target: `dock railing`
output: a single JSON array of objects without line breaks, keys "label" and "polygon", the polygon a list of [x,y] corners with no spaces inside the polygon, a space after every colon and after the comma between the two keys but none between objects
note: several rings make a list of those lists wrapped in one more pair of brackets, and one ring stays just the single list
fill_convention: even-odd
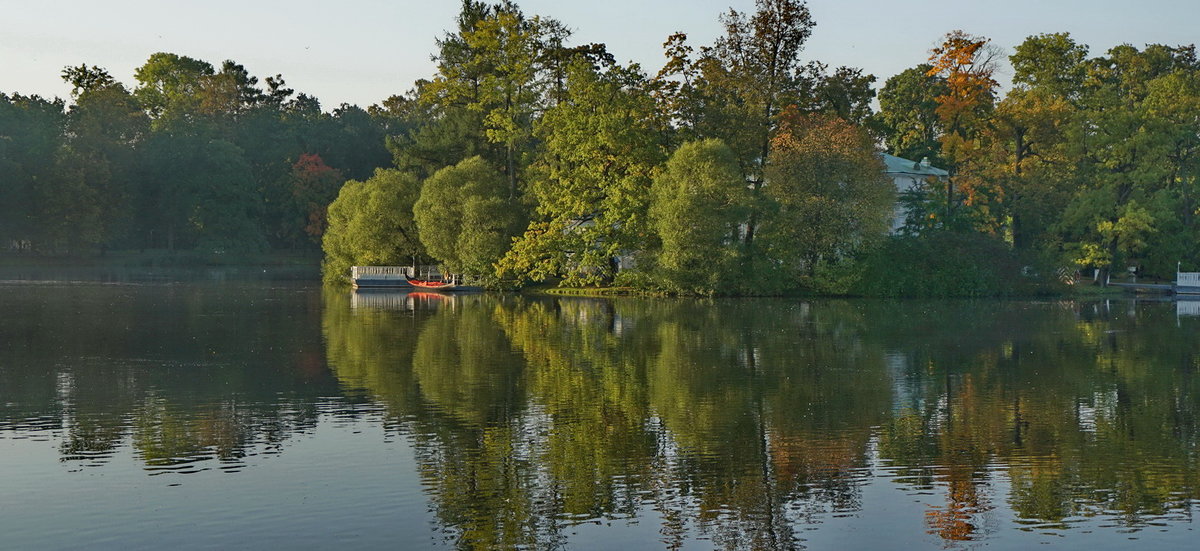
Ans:
[{"label": "dock railing", "polygon": [[1175,285],[1179,286],[1194,287],[1200,287],[1200,272],[1177,272]]},{"label": "dock railing", "polygon": [[363,278],[380,279],[405,279],[413,277],[413,268],[410,266],[351,266],[351,279],[356,280]]}]

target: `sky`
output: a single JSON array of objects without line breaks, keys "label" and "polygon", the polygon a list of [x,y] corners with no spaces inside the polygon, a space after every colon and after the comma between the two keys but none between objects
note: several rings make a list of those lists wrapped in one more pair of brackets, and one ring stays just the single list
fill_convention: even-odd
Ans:
[{"label": "sky", "polygon": [[[410,89],[415,80],[433,76],[435,39],[454,26],[460,0],[287,0],[101,0],[0,0],[0,92],[67,97],[71,89],[59,77],[62,67],[84,63],[104,67],[120,81],[134,86],[133,72],[154,52],[168,52],[203,59],[218,67],[226,58],[236,61],[260,78],[282,73],[289,87],[319,98],[327,111],[343,103],[367,106]],[[1032,34],[1066,31],[1097,55],[1122,42],[1141,47],[1146,43],[1191,44],[1200,40],[1200,0],[1012,0],[985,2],[970,0],[911,0],[904,2],[853,0],[808,0],[816,26],[803,54],[804,60],[818,60],[831,66],[854,66],[878,77],[877,88],[893,75],[927,60],[929,51],[947,32],[957,29],[988,37],[1008,52]],[[694,46],[710,44],[721,31],[717,16],[731,8],[752,13],[754,0],[517,0],[525,14],[556,18],[574,30],[574,43],[604,42],[620,62],[636,62],[653,75],[663,63],[661,43],[673,32],[685,32]]]}]

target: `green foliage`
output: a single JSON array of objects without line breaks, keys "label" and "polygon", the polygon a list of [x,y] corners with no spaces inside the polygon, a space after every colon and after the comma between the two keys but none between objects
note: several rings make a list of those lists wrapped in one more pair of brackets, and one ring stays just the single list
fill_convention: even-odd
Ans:
[{"label": "green foliage", "polygon": [[211,63],[170,53],[159,52],[151,55],[147,62],[135,71],[135,77],[140,84],[135,93],[141,103],[156,120],[156,125],[163,127],[177,121],[181,123],[188,118],[194,116],[199,107],[202,82],[203,78],[215,74]]},{"label": "green foliage", "polygon": [[518,207],[508,197],[508,191],[504,177],[479,157],[474,157],[440,170],[424,182],[412,211],[420,239],[430,256],[438,261],[449,273],[488,276],[494,273],[494,265],[505,253],[523,221]]},{"label": "green foliage", "polygon": [[849,288],[851,294],[876,297],[926,297],[931,298],[954,297],[1030,296],[1047,292],[1051,289],[1039,279],[1028,276],[1027,264],[1003,241],[987,235],[944,231],[931,231],[918,236],[893,236],[861,257],[861,273],[854,276],[859,280]]},{"label": "green foliage", "polygon": [[328,230],[323,234],[322,246],[325,256],[322,267],[325,281],[345,283],[349,281],[349,268],[355,265],[409,265],[424,254],[413,217],[413,207],[422,189],[415,176],[393,169],[378,169],[373,177],[362,182],[351,180],[343,185],[337,197],[328,208]]},{"label": "green foliage", "polygon": [[0,243],[16,243],[20,250],[32,250],[42,236],[42,229],[39,223],[40,213],[35,206],[38,182],[52,180],[55,164],[55,155],[63,142],[66,119],[63,102],[59,100],[50,101],[36,96],[7,95],[0,92],[0,239]]},{"label": "green foliage", "polygon": [[889,153],[904,158],[918,160],[928,158],[933,166],[943,166],[940,149],[941,123],[936,111],[938,105],[936,99],[947,92],[945,78],[929,75],[932,65],[922,64],[906,70],[888,79],[879,93],[880,111],[877,116],[883,129],[884,139]]},{"label": "green foliage", "polygon": [[[799,56],[815,25],[807,5],[797,0],[755,0],[755,13],[749,14],[732,10],[720,17],[725,32],[712,46],[702,48],[698,59],[690,59],[692,48],[686,45],[686,35],[677,34],[667,42],[668,57],[672,58],[659,74],[659,79],[678,78],[683,82],[667,84],[663,95],[672,118],[678,120],[687,138],[718,138],[725,142],[736,154],[745,176],[756,183],[762,182],[764,168],[768,161],[769,140],[778,123],[778,115],[789,105],[823,104],[813,96],[803,93],[817,87],[817,71],[802,64]],[[854,102],[846,101],[847,112]],[[841,79],[845,84],[855,79]]]},{"label": "green foliage", "polygon": [[664,170],[654,179],[650,217],[662,247],[656,261],[661,271],[659,285],[673,291],[691,294],[729,293],[738,288],[740,250],[739,241],[739,225],[748,218],[750,211],[750,195],[733,151],[720,140],[711,139],[686,143],[673,153]]},{"label": "green foliage", "polygon": [[1010,60],[1014,70],[1013,79],[1014,84],[1047,91],[1061,97],[1074,97],[1079,91],[1086,75],[1085,61],[1088,51],[1087,46],[1077,44],[1068,33],[1048,33],[1028,37],[1023,43],[1017,46]]},{"label": "green foliage", "polygon": [[[1008,242],[1019,254],[1051,257],[1062,266],[1107,268],[1137,265],[1145,275],[1169,277],[1177,262],[1200,264],[1200,65],[1193,46],[1120,45],[1094,58],[1066,32],[1031,36],[1015,48],[1013,87],[1000,99],[993,76],[997,52],[986,38],[950,32],[925,63],[893,76],[879,91],[880,114],[870,115],[874,76],[800,57],[815,24],[806,4],[797,0],[756,0],[753,12],[721,15],[724,31],[712,44],[693,48],[681,32],[667,39],[665,67],[651,80],[636,66],[619,66],[603,44],[569,45],[570,31],[559,21],[526,14],[514,3],[466,0],[453,29],[437,40],[435,75],[369,109],[343,104],[326,113],[317,99],[289,88],[279,74],[260,80],[232,59],[217,63],[166,52],[153,53],[135,72],[136,88],[127,88],[102,67],[80,64],[62,68],[74,103],[0,94],[0,244],[23,251],[70,253],[133,247],[245,251],[310,248],[325,226],[325,210],[343,178],[364,180],[389,162],[422,181],[474,157],[482,160],[466,189],[432,186],[426,216],[432,252],[455,269],[515,280],[559,280],[566,285],[610,284],[618,279],[681,293],[777,293],[801,287],[841,293],[855,279],[852,259],[882,233],[877,224],[888,202],[862,127],[882,138],[890,152],[951,170],[952,178],[930,181],[901,201],[911,208],[907,232],[982,232]],[[725,154],[706,169],[686,148],[716,138],[731,150],[745,188],[735,198],[693,190],[732,180]],[[805,115],[849,125],[836,131],[832,122],[793,124]],[[656,172],[662,189],[688,189],[689,193],[652,192]],[[678,163],[663,164],[681,143]]]},{"label": "green foliage", "polygon": [[661,131],[651,98],[645,93],[646,80],[636,68],[612,66],[600,71],[585,59],[579,58],[568,67],[564,99],[544,114],[537,127],[537,136],[544,141],[544,151],[532,168],[530,190],[536,205],[534,221],[517,241],[499,268],[510,277],[538,281],[561,276],[567,285],[594,284],[613,280],[618,257],[646,249],[649,226],[647,218],[652,170],[662,161]]},{"label": "green foliage", "polygon": [[877,155],[871,137],[864,131],[837,118],[821,115],[797,115],[788,119],[779,135],[773,140],[773,162],[768,168],[765,195],[769,202],[769,211],[763,214],[760,254],[771,262],[772,270],[758,269],[743,276],[753,281],[752,289],[792,289],[802,276],[809,275],[823,262],[835,262],[880,239],[887,231],[895,199],[893,184],[884,174],[883,164]]}]

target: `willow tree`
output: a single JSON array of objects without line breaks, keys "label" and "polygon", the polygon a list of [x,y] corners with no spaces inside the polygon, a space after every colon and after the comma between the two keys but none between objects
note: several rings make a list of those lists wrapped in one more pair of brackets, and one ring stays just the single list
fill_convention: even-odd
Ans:
[{"label": "willow tree", "polygon": [[326,255],[322,265],[325,281],[344,282],[348,280],[349,268],[354,265],[406,265],[425,254],[418,236],[413,218],[413,205],[417,200],[421,187],[415,176],[392,169],[379,169],[371,178],[361,182],[353,180],[346,182],[327,211],[328,227],[323,236],[322,247]]},{"label": "willow tree", "polygon": [[657,262],[661,275],[660,284],[669,289],[687,293],[709,294],[741,290],[730,287],[738,282],[740,250],[738,242],[740,224],[744,223],[750,212],[749,191],[738,167],[734,152],[720,140],[709,139],[684,144],[670,157],[663,171],[654,179],[650,216],[656,234],[662,243]]},{"label": "willow tree", "polygon": [[519,205],[509,198],[505,178],[480,157],[474,157],[438,171],[422,184],[420,194],[412,208],[413,216],[422,243],[430,255],[451,273],[460,273],[487,277],[494,273],[494,265],[506,252],[523,219]]}]

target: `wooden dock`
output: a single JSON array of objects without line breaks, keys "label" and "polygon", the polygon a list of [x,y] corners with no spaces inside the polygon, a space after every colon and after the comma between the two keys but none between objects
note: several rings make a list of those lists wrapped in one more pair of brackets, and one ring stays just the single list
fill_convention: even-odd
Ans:
[{"label": "wooden dock", "polygon": [[415,277],[415,268],[407,266],[352,266],[351,271],[351,279],[354,289],[403,289],[412,287],[408,280]]},{"label": "wooden dock", "polygon": [[452,288],[431,290],[446,292],[481,292],[483,288],[461,275],[449,274],[442,274],[437,266],[352,266],[351,271],[351,283],[356,290],[388,290],[403,291],[432,289],[415,287],[409,280],[421,280],[427,282],[444,282],[455,284]]},{"label": "wooden dock", "polygon": [[1174,283],[1164,284],[1126,283],[1108,283],[1109,286],[1125,289],[1130,292],[1143,294],[1178,295],[1200,295],[1200,272],[1177,272]]}]

